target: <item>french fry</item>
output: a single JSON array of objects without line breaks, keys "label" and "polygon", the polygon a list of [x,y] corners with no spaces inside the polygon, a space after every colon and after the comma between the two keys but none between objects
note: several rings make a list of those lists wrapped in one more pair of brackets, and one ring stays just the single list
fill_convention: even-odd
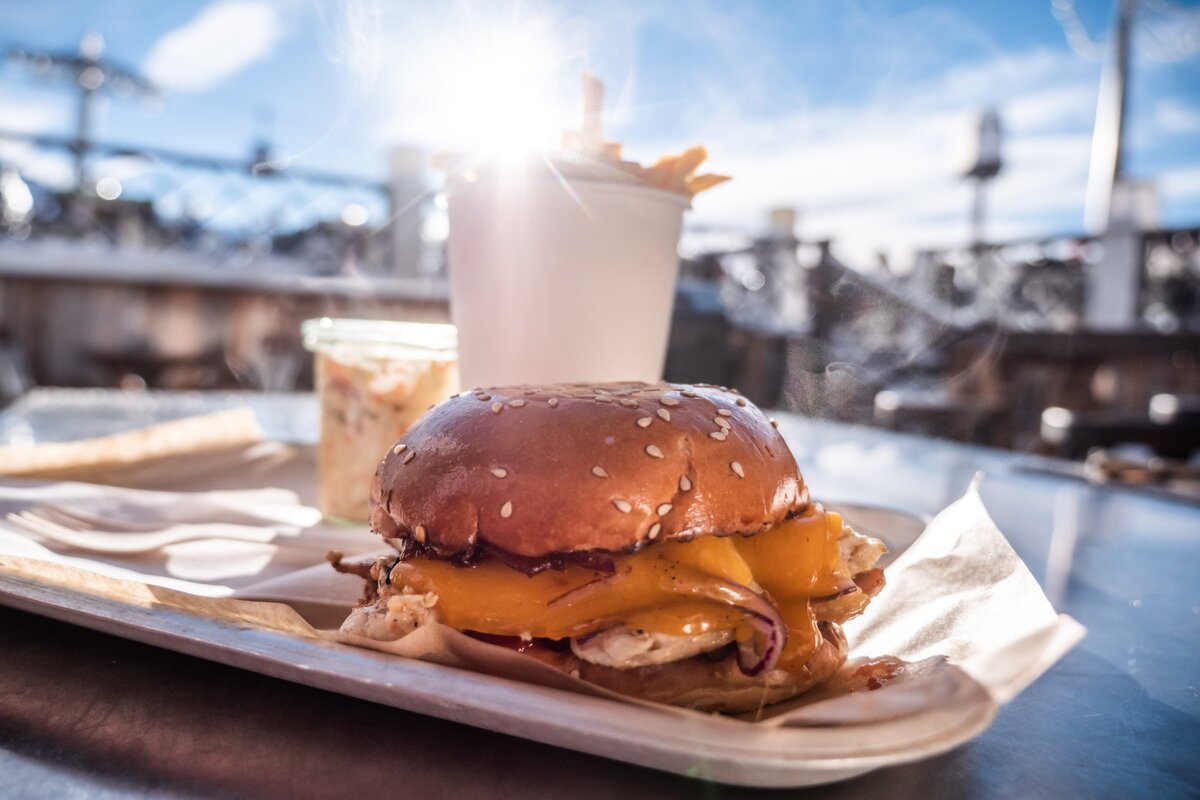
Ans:
[{"label": "french fry", "polygon": [[624,159],[620,143],[605,140],[603,136],[603,113],[604,83],[596,76],[585,73],[582,77],[583,113],[580,129],[564,131],[562,139],[563,150],[580,155],[587,159],[595,159],[605,162],[648,186],[690,197],[728,180],[727,176],[708,174],[696,176],[696,171],[709,156],[705,145],[694,145],[678,155],[664,155],[648,167]]},{"label": "french fry", "polygon": [[710,173],[697,176],[689,179],[686,186],[687,192],[693,196],[712,187],[732,179],[728,176]]},{"label": "french fry", "polygon": [[[690,197],[731,179],[727,176],[714,174],[696,175],[696,170],[709,158],[705,145],[694,145],[678,155],[666,154],[649,166],[624,159],[621,143],[604,140],[600,116],[603,98],[603,84],[592,75],[584,75],[585,109],[581,129],[562,131],[561,150],[566,157],[546,161],[560,179],[620,179],[612,173],[615,169],[650,187]],[[466,175],[468,180],[474,180],[476,171],[463,154],[441,153],[434,156],[434,166],[454,177],[455,173]]]},{"label": "french fry", "polygon": [[666,189],[668,185],[676,157],[672,156],[663,156],[645,172],[644,179],[647,184],[654,187]]},{"label": "french fry", "polygon": [[695,146],[687,150],[677,158],[672,166],[670,185],[682,189],[687,185],[687,180],[707,157],[706,149],[702,146]]}]

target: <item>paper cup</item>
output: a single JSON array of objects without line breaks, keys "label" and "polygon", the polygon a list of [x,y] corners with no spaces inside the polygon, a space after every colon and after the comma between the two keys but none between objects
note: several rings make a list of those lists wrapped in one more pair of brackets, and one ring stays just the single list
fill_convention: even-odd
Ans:
[{"label": "paper cup", "polygon": [[527,177],[506,179],[497,178],[453,189],[449,194],[449,267],[452,318],[458,330],[460,367],[464,386],[585,381],[661,380],[678,268],[677,245],[688,197],[642,186],[596,181],[561,182]]}]

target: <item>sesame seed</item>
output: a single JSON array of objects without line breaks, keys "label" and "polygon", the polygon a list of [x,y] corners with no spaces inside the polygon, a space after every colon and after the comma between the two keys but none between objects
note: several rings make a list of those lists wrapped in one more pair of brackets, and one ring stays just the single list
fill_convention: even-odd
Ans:
[{"label": "sesame seed", "polygon": [[683,396],[689,398],[697,398],[698,396],[696,393],[689,390],[683,390],[679,393]]},{"label": "sesame seed", "polygon": [[537,389],[524,389],[523,394],[527,396],[531,396],[537,393]]},{"label": "sesame seed", "polygon": [[661,530],[662,524],[657,522],[652,525],[648,531],[647,538],[651,540],[655,539],[658,535]]},{"label": "sesame seed", "polygon": [[659,399],[662,405],[671,407],[678,406],[680,401],[676,398],[665,396]]},{"label": "sesame seed", "polygon": [[486,402],[491,400],[491,396],[485,393],[475,394],[475,396],[478,400]]},{"label": "sesame seed", "polygon": [[500,413],[503,407],[503,403],[497,402],[491,406],[492,413]]},{"label": "sesame seed", "polygon": [[659,408],[656,412],[657,416],[667,422],[671,420],[670,413],[666,408]]},{"label": "sesame seed", "polygon": [[547,402],[549,407],[553,408],[558,406],[558,398],[551,397]]},{"label": "sesame seed", "polygon": [[398,444],[394,446],[392,452],[397,455],[398,455],[406,450],[408,447],[404,444]]},{"label": "sesame seed", "polygon": [[645,428],[649,426],[653,421],[653,417],[642,417],[637,420],[637,425],[640,427]]},{"label": "sesame seed", "polygon": [[778,424],[777,420],[773,418],[769,418],[770,423],[774,428],[778,428]]},{"label": "sesame seed", "polygon": [[730,465],[733,472],[740,478],[744,478],[745,476],[744,471],[741,464],[737,461],[733,461]]},{"label": "sesame seed", "polygon": [[597,466],[592,467],[591,471],[594,476],[601,478],[607,478],[608,474],[605,469],[597,465]]},{"label": "sesame seed", "polygon": [[719,427],[723,429],[728,430],[731,426],[729,422],[722,417],[718,416],[713,418],[713,422]]},{"label": "sesame seed", "polygon": [[638,408],[638,402],[630,398],[625,398],[620,401],[620,403],[623,407],[632,408]]},{"label": "sesame seed", "polygon": [[523,399],[515,399],[509,403],[509,406],[513,408],[518,408],[523,407],[527,402]]},{"label": "sesame seed", "polygon": [[645,451],[651,457],[660,459],[665,457],[662,452],[656,445],[651,444],[646,446]]},{"label": "sesame seed", "polygon": [[593,398],[598,402],[606,403],[610,403],[614,400],[612,397],[604,395],[597,395]]},{"label": "sesame seed", "polygon": [[728,435],[723,428],[722,430],[709,433],[710,438],[719,441],[725,441]]},{"label": "sesame seed", "polygon": [[720,416],[724,417],[728,417],[732,415],[732,412],[727,409],[722,408],[718,409],[716,413]]},{"label": "sesame seed", "polygon": [[413,531],[413,537],[420,543],[424,543],[426,540],[426,528],[422,525],[417,525]]},{"label": "sesame seed", "polygon": [[747,401],[741,397],[736,398],[736,406],[743,407],[747,405]]},{"label": "sesame seed", "polygon": [[506,501],[500,510],[500,516],[503,518],[508,518],[511,516],[513,508],[511,501]]},{"label": "sesame seed", "polygon": [[435,408],[436,404],[430,404],[426,409],[426,411],[433,410],[431,409]]},{"label": "sesame seed", "polygon": [[622,499],[613,499],[613,505],[622,513],[628,513],[632,510],[632,506],[629,502]]},{"label": "sesame seed", "polygon": [[402,464],[407,464],[412,461],[415,456],[415,451],[409,450],[402,460]]},{"label": "sesame seed", "polygon": [[656,510],[659,516],[663,516],[670,512],[673,507],[673,505],[669,503],[663,503],[658,506]]},{"label": "sesame seed", "polygon": [[491,473],[496,477],[502,479],[506,477],[508,473],[506,469],[502,468],[492,468]]}]

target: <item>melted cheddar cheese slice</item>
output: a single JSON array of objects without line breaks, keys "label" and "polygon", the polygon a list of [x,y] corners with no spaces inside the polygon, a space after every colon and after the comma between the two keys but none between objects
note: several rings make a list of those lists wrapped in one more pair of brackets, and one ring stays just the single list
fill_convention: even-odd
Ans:
[{"label": "melted cheddar cheese slice", "polygon": [[790,635],[781,666],[804,664],[820,642],[810,600],[838,594],[850,579],[836,544],[843,528],[840,516],[814,505],[806,514],[782,523],[757,536],[702,537],[689,542],[663,542],[635,553],[614,555],[616,571],[612,576],[577,565],[527,576],[491,559],[466,568],[429,558],[413,557],[392,569],[391,585],[436,594],[442,622],[455,628],[489,634],[559,639],[584,635],[620,624],[681,637],[719,630],[736,630],[739,641],[750,635],[743,610],[714,598],[724,580],[764,590],[779,610]]}]

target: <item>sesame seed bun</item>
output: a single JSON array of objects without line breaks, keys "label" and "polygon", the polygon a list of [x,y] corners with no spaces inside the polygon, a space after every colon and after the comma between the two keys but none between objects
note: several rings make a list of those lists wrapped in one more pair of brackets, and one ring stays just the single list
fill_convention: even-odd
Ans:
[{"label": "sesame seed bun", "polygon": [[761,532],[806,508],[809,496],[792,454],[771,420],[737,393],[713,386],[623,383],[507,387],[477,390],[454,397],[425,414],[388,452],[377,472],[372,491],[371,528],[386,539],[413,539],[447,558],[485,544],[525,557],[593,550],[630,551],[655,541]]}]

